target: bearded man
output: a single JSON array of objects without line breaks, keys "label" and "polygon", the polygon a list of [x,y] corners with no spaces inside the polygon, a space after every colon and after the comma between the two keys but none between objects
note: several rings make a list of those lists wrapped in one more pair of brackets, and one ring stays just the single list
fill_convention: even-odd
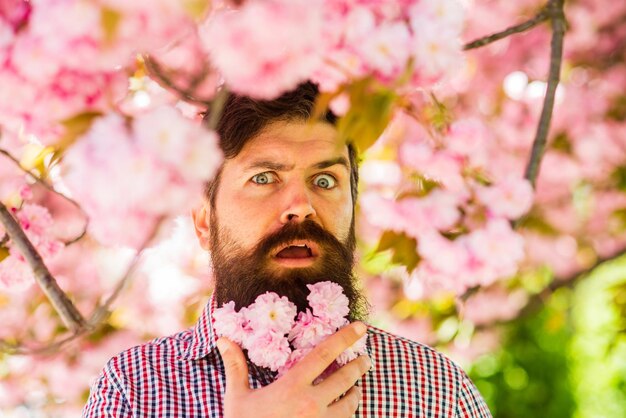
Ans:
[{"label": "bearded man", "polygon": [[[269,103],[233,95],[227,101],[217,129],[225,160],[215,179],[207,186],[205,203],[192,214],[200,245],[211,254],[216,289],[194,328],[127,350],[110,360],[93,386],[83,417],[343,417],[491,417],[488,408],[468,376],[450,360],[430,348],[364,324],[366,305],[353,274],[355,242],[354,211],[357,194],[358,172],[355,148],[339,142],[335,127],[336,117],[328,111],[321,120],[311,120],[317,89],[312,83],[305,84]],[[261,294],[270,291],[289,298],[302,313],[307,307],[307,285],[322,281],[333,281],[340,285],[349,301],[351,323],[326,339],[277,380],[275,373],[252,364],[238,345],[216,335],[212,311],[233,300],[237,309],[249,305]],[[319,383],[316,379],[337,357],[366,334],[367,353],[336,370]]]}]

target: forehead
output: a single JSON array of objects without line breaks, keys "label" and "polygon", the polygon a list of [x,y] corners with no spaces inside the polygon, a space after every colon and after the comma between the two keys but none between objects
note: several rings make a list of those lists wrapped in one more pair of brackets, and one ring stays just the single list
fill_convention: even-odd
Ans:
[{"label": "forehead", "polygon": [[322,161],[343,157],[347,159],[348,155],[347,146],[339,140],[337,130],[330,124],[323,122],[309,123],[305,121],[282,121],[269,124],[258,134],[246,143],[238,155],[226,162],[226,165],[234,164],[246,166],[260,160],[273,161],[294,166],[304,166],[313,165]]}]

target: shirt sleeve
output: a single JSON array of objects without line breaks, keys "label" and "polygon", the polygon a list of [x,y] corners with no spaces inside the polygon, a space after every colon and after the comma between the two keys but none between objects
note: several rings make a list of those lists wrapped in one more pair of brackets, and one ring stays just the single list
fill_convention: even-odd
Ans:
[{"label": "shirt sleeve", "polygon": [[475,386],[468,376],[463,371],[463,378],[461,382],[455,417],[460,418],[493,418],[484,400]]},{"label": "shirt sleeve", "polygon": [[99,377],[94,383],[91,388],[89,399],[82,412],[82,418],[128,418],[132,417],[131,409],[127,399],[124,394],[118,380],[112,370],[107,366]]}]

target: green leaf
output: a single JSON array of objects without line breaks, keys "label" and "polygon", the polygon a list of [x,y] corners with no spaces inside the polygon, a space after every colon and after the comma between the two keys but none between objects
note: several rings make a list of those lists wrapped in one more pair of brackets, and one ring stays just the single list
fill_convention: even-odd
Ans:
[{"label": "green leaf", "polygon": [[555,150],[560,151],[571,156],[572,152],[572,146],[571,141],[567,133],[568,132],[560,132],[556,134],[551,142],[550,147]]},{"label": "green leaf", "polygon": [[517,228],[533,231],[543,235],[550,236],[555,236],[559,235],[559,231],[541,217],[539,213],[533,212],[532,211],[520,218],[517,224]]},{"label": "green leaf", "polygon": [[422,197],[427,195],[434,189],[440,186],[440,183],[435,180],[427,178],[421,175],[417,174],[413,176],[416,185],[415,196]]},{"label": "green leaf", "polygon": [[200,19],[204,17],[210,5],[210,1],[206,0],[183,0],[183,7],[185,11],[191,18],[196,19]]},{"label": "green leaf", "polygon": [[64,133],[60,137],[56,144],[54,146],[54,153],[52,161],[53,162],[59,159],[66,150],[81,136],[87,132],[96,118],[102,115],[100,112],[83,112],[60,122],[65,129]]},{"label": "green leaf", "polygon": [[626,228],[626,208],[621,208],[616,210],[611,213],[611,218],[616,224],[615,228],[619,230],[616,232],[623,232]]},{"label": "green leaf", "polygon": [[626,166],[620,166],[615,169],[611,175],[611,177],[613,180],[617,188],[621,191],[622,191],[626,192]]},{"label": "green leaf", "polygon": [[0,246],[0,263],[10,255],[9,250],[9,249],[3,246]]},{"label": "green leaf", "polygon": [[107,7],[102,7],[101,11],[100,22],[104,35],[105,42],[110,43],[115,40],[117,30],[122,17],[121,13],[114,9]]},{"label": "green leaf", "polygon": [[376,89],[370,86],[370,79],[364,79],[356,82],[347,88],[349,92],[351,105],[349,111],[338,121],[338,129],[340,137],[346,143],[350,142],[355,144],[359,151],[363,152],[373,145],[383,132],[391,120],[393,105],[396,99],[396,95],[390,90],[379,88]]},{"label": "green leaf", "polygon": [[390,250],[392,251],[392,263],[406,266],[408,272],[410,273],[419,263],[421,259],[417,251],[417,240],[402,233],[398,233],[391,231],[385,231],[382,236],[377,247],[376,251],[379,252]]},{"label": "green leaf", "polygon": [[379,241],[378,245],[375,252],[380,252],[388,250],[392,248],[398,238],[398,234],[392,231],[385,231],[381,237]]},{"label": "green leaf", "polygon": [[626,95],[621,95],[614,98],[608,109],[606,114],[607,118],[615,121],[622,122],[626,120]]},{"label": "green leaf", "polygon": [[453,121],[453,116],[447,107],[443,103],[438,100],[434,94],[431,93],[432,103],[424,108],[424,113],[425,117],[429,124],[433,126],[437,131],[442,132],[446,131],[448,127]]},{"label": "green leaf", "polygon": [[317,97],[315,101],[314,108],[312,114],[311,120],[314,121],[320,120],[325,113],[329,110],[330,103],[341,94],[345,91],[345,85],[332,92],[321,92]]}]

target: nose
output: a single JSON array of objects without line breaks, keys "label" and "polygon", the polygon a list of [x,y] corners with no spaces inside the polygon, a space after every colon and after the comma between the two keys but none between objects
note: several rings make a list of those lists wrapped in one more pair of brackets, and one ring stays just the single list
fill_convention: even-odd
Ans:
[{"label": "nose", "polygon": [[305,184],[295,184],[290,187],[285,189],[285,204],[284,209],[281,213],[280,217],[280,221],[283,225],[289,222],[301,222],[315,218],[316,212],[312,200],[311,191],[307,188]]}]

